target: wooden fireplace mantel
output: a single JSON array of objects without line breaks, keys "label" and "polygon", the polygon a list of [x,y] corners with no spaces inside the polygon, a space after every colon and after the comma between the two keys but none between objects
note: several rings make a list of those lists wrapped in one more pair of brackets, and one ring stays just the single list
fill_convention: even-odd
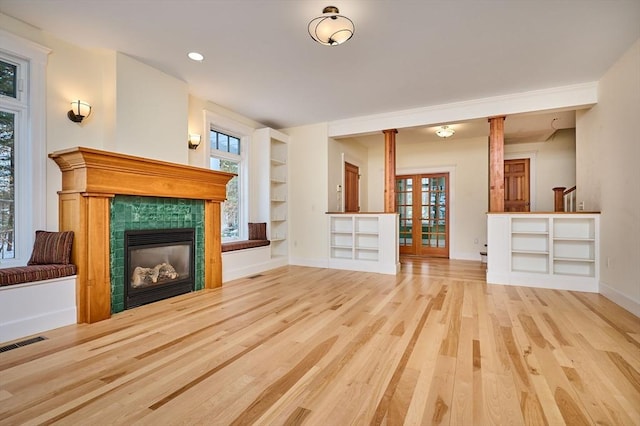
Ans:
[{"label": "wooden fireplace mantel", "polygon": [[59,193],[59,227],[61,231],[75,231],[72,258],[77,267],[77,283],[76,298],[79,323],[99,321],[111,317],[111,291],[109,262],[110,244],[110,198],[116,195],[132,195],[205,200],[204,224],[205,240],[205,288],[214,288],[222,285],[220,217],[220,203],[226,199],[226,184],[235,175],[206,169],[81,147],[52,152],[49,157],[57,163],[62,173],[62,189]]}]

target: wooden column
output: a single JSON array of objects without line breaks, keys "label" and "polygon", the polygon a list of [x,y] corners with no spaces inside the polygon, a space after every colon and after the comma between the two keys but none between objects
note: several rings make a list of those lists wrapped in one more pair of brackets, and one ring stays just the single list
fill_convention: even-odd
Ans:
[{"label": "wooden column", "polygon": [[217,288],[222,286],[222,267],[221,244],[221,206],[220,202],[212,201],[205,201],[205,222],[204,226],[205,238],[205,251],[204,255],[206,267],[205,268],[205,279],[204,288],[209,289]]},{"label": "wooden column", "polygon": [[489,145],[489,212],[504,212],[504,200],[505,196],[504,181],[504,124],[505,116],[500,117],[493,117],[489,119],[490,126]]},{"label": "wooden column", "polygon": [[394,213],[396,210],[395,183],[396,173],[396,144],[395,135],[398,133],[396,129],[383,130],[385,137],[385,177],[384,200],[384,213]]},{"label": "wooden column", "polygon": [[553,188],[554,194],[554,211],[557,212],[564,212],[564,192],[566,189],[566,187],[555,187]]}]

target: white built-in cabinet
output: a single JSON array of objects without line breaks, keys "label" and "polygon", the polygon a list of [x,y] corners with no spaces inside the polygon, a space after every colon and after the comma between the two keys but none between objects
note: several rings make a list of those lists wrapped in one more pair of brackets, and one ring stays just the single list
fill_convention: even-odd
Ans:
[{"label": "white built-in cabinet", "polygon": [[400,269],[397,232],[398,228],[398,214],[392,213],[328,213],[329,227],[329,268],[374,272],[389,274],[397,274]]},{"label": "white built-in cabinet", "polygon": [[256,213],[252,221],[259,222],[266,222],[268,237],[271,242],[271,259],[280,261],[283,265],[288,263],[288,213],[289,209],[288,196],[289,187],[288,182],[289,177],[288,166],[288,147],[289,137],[283,133],[269,128],[255,130],[252,141],[251,154],[252,191]]},{"label": "white built-in cabinet", "polygon": [[599,277],[599,213],[489,213],[488,218],[488,250],[487,283],[521,285],[569,290],[597,292]]}]

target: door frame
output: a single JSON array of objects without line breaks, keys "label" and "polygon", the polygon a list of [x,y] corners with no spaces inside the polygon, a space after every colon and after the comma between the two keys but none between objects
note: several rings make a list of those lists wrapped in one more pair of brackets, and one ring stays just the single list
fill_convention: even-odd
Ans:
[{"label": "door frame", "polygon": [[449,255],[449,259],[455,259],[460,258],[456,252],[455,240],[456,236],[455,215],[456,200],[455,195],[455,174],[456,168],[455,164],[450,166],[429,167],[409,168],[400,168],[396,169],[396,175],[428,174],[449,173]]},{"label": "door frame", "polygon": [[530,204],[529,208],[530,212],[536,211],[536,159],[537,153],[535,152],[530,151],[526,152],[513,152],[507,153],[505,152],[503,160],[529,159],[529,191]]}]

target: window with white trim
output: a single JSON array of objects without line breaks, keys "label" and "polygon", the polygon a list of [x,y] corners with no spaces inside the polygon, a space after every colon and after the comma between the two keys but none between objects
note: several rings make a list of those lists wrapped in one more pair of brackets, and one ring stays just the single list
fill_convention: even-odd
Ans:
[{"label": "window with white trim", "polygon": [[24,62],[14,60],[3,54],[0,58],[0,259],[15,259],[15,253],[15,159],[15,140],[16,120],[21,121],[23,116],[22,111],[25,107],[22,94],[18,89],[18,81],[22,81],[19,77],[24,67]]},{"label": "window with white trim", "polygon": [[45,178],[46,159],[45,124],[45,73],[48,50],[29,41],[0,30],[0,262],[4,266],[25,265],[32,250],[35,230],[45,228],[46,183]]},{"label": "window with white trim", "polygon": [[227,197],[226,201],[222,204],[221,221],[221,229],[222,241],[229,241],[241,239],[242,220],[243,194],[241,183],[242,178],[240,173],[243,163],[242,161],[241,150],[242,143],[239,137],[233,136],[211,128],[209,133],[210,153],[210,169],[237,174],[227,184],[226,193]]}]

